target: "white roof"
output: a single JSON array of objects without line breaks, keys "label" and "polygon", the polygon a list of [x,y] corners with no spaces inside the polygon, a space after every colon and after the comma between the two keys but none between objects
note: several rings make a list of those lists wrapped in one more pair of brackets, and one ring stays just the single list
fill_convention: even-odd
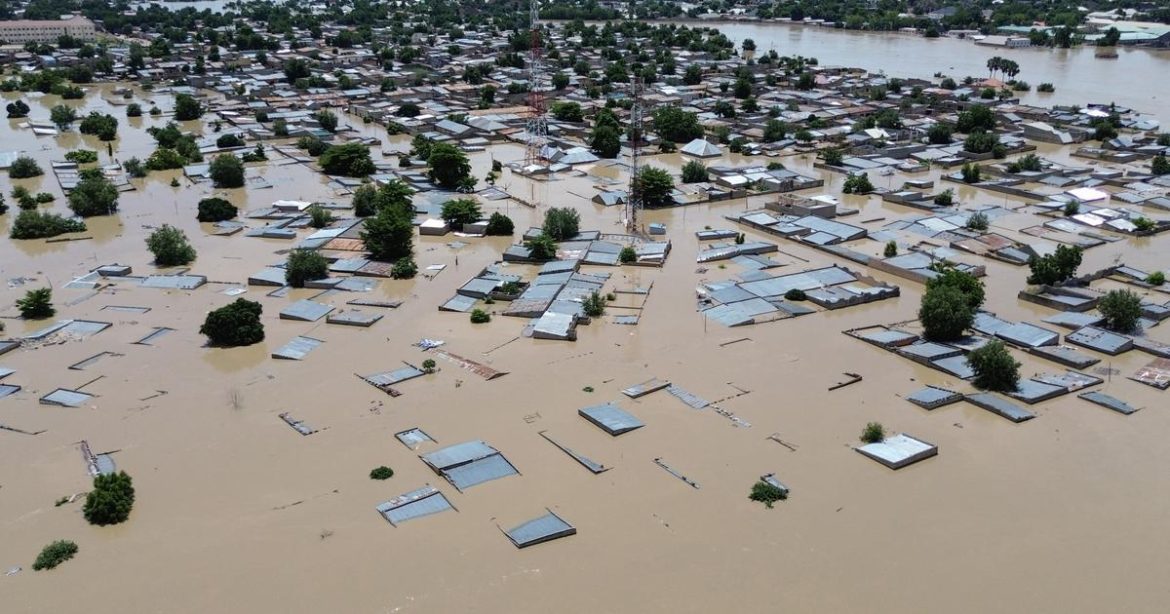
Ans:
[{"label": "white roof", "polygon": [[1107,199],[1109,196],[1107,192],[1092,188],[1077,188],[1066,191],[1066,193],[1080,201],[1085,202],[1089,202]]}]

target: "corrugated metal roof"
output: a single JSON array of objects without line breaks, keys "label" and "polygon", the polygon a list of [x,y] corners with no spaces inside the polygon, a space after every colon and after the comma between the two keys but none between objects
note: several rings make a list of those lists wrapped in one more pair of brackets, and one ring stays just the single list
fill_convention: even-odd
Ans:
[{"label": "corrugated metal roof", "polygon": [[577,530],[551,511],[544,515],[523,523],[507,531],[506,534],[513,544],[519,548],[523,548],[548,541],[575,534]]},{"label": "corrugated metal roof", "polygon": [[399,441],[412,450],[416,449],[424,443],[435,441],[426,433],[417,427],[396,433],[395,436]]},{"label": "corrugated metal roof", "polygon": [[428,486],[404,494],[376,506],[377,511],[394,526],[406,521],[442,512],[454,508],[442,493],[433,487]]},{"label": "corrugated metal roof", "polygon": [[296,302],[282,310],[279,315],[280,319],[285,319],[311,322],[318,320],[334,310],[333,306],[305,299]]},{"label": "corrugated metal roof", "polygon": [[373,374],[363,378],[368,382],[379,387],[389,386],[424,375],[424,372],[412,366],[404,366],[404,367],[390,371]]},{"label": "corrugated metal roof", "polygon": [[143,279],[140,285],[143,287],[165,289],[179,289],[188,290],[195,289],[205,284],[207,280],[206,276],[192,275],[152,275]]},{"label": "corrugated metal roof", "polygon": [[272,353],[272,358],[295,360],[301,360],[311,351],[317,348],[324,342],[321,340],[301,336],[297,336],[283,346]]},{"label": "corrugated metal roof", "polygon": [[59,388],[40,398],[40,404],[55,405],[69,407],[78,407],[84,404],[94,396],[78,391]]},{"label": "corrugated metal roof", "polygon": [[608,403],[579,409],[578,414],[615,437],[645,425],[635,417],[612,403]]},{"label": "corrugated metal roof", "polygon": [[500,454],[496,454],[445,470],[441,473],[461,492],[472,486],[519,473],[511,463]]},{"label": "corrugated metal roof", "polygon": [[467,463],[498,453],[496,449],[481,440],[474,440],[450,446],[422,455],[421,459],[436,470],[441,470]]}]

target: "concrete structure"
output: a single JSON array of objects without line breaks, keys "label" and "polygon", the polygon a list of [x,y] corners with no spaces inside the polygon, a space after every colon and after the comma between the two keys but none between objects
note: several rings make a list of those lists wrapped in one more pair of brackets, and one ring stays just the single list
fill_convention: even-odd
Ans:
[{"label": "concrete structure", "polygon": [[902,433],[887,438],[880,442],[872,443],[857,447],[856,451],[892,469],[899,469],[909,465],[934,456],[938,453],[937,446]]},{"label": "concrete structure", "polygon": [[0,39],[7,43],[21,44],[29,42],[43,43],[56,45],[60,36],[67,35],[84,42],[92,42],[96,40],[96,26],[90,19],[80,16],[71,16],[67,19],[57,20],[24,20],[0,21]]}]

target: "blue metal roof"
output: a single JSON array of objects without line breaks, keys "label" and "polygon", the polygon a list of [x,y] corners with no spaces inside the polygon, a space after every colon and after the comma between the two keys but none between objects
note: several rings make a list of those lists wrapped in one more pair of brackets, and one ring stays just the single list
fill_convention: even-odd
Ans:
[{"label": "blue metal roof", "polygon": [[616,436],[644,426],[644,424],[635,417],[612,403],[598,405],[579,409],[578,414],[612,435]]},{"label": "blue metal roof", "polygon": [[461,492],[474,485],[520,473],[516,469],[508,460],[498,453],[446,470],[441,473]]},{"label": "blue metal roof", "polygon": [[421,456],[422,460],[437,470],[442,470],[471,462],[498,453],[496,449],[480,440],[474,440],[446,447]]},{"label": "blue metal roof", "polygon": [[377,511],[394,526],[406,521],[425,516],[442,512],[454,508],[442,493],[433,487],[428,486],[404,494],[376,506]]},{"label": "blue metal roof", "polygon": [[577,530],[551,511],[544,515],[523,523],[506,532],[507,537],[519,548],[521,548],[575,534]]}]

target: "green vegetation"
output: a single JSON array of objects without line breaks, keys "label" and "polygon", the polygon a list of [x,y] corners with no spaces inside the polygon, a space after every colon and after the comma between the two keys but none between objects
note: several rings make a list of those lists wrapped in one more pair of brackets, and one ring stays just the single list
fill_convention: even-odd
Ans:
[{"label": "green vegetation", "polygon": [[93,163],[98,161],[98,155],[96,151],[83,149],[67,152],[64,156],[66,160],[80,164]]},{"label": "green vegetation", "polygon": [[1034,154],[1030,153],[1007,165],[1008,172],[1013,173],[1018,173],[1026,171],[1034,172],[1038,172],[1042,170],[1042,160]]},{"label": "green vegetation", "polygon": [[570,207],[552,207],[546,211],[542,227],[543,233],[556,241],[561,241],[569,239],[577,235],[579,231],[580,215],[576,210]]},{"label": "green vegetation", "polygon": [[322,279],[327,278],[329,264],[326,258],[315,250],[301,249],[294,249],[289,252],[285,268],[285,277],[287,284],[295,288],[304,287],[306,281]]},{"label": "green vegetation", "polygon": [[132,103],[127,106],[126,114],[128,118],[134,117],[138,117],[142,116],[143,112],[142,107],[137,103]]},{"label": "green vegetation", "polygon": [[71,210],[77,215],[84,218],[101,215],[111,215],[117,211],[119,194],[115,185],[110,181],[97,169],[91,169],[80,173],[81,178],[77,185],[68,195],[68,203]]},{"label": "green vegetation", "polygon": [[921,302],[918,317],[924,328],[924,338],[934,341],[953,341],[959,339],[974,321],[975,309],[971,307],[968,296],[960,289],[950,285],[943,284],[927,288]]},{"label": "green vegetation", "polygon": [[1069,201],[1065,203],[1062,209],[1063,214],[1067,217],[1076,216],[1080,211],[1080,206],[1079,202],[1075,201]]},{"label": "green vegetation", "polygon": [[314,203],[307,208],[307,212],[310,218],[310,225],[314,228],[324,228],[332,224],[335,219],[330,211],[326,209],[319,204]]},{"label": "green vegetation", "polygon": [[421,366],[423,371],[428,374],[436,372],[436,360],[427,358],[423,361]]},{"label": "green vegetation", "polygon": [[1161,271],[1155,271],[1147,276],[1145,282],[1154,286],[1160,286],[1164,284],[1166,279],[1165,274]]},{"label": "green vegetation", "polygon": [[557,245],[555,239],[543,232],[539,235],[526,241],[525,245],[529,250],[529,257],[535,260],[553,260],[556,256]]},{"label": "green vegetation", "polygon": [[1161,176],[1170,174],[1170,160],[1167,159],[1165,155],[1159,154],[1152,159],[1151,166],[1151,173],[1156,176]]},{"label": "green vegetation", "polygon": [[68,130],[76,119],[76,113],[73,108],[63,105],[55,105],[50,110],[50,121],[54,123],[58,130],[63,131]]},{"label": "green vegetation", "polygon": [[29,178],[43,175],[43,171],[39,165],[33,158],[23,155],[16,158],[8,169],[9,178],[14,179]]},{"label": "green vegetation", "polygon": [[461,228],[465,225],[474,223],[482,217],[482,212],[478,203],[475,199],[469,198],[460,198],[446,201],[442,206],[441,213],[441,217],[445,221],[453,228]]},{"label": "green vegetation", "polygon": [[606,302],[605,298],[597,291],[593,291],[582,303],[583,310],[586,316],[591,317],[598,317],[604,314]]},{"label": "green vegetation", "polygon": [[88,494],[83,507],[83,515],[89,523],[101,526],[120,524],[128,519],[135,500],[135,491],[133,487],[131,477],[122,470],[116,473],[96,476],[93,482],[93,488]]},{"label": "green vegetation", "polygon": [[321,153],[318,162],[325,173],[329,175],[337,175],[351,177],[365,177],[374,173],[376,169],[370,157],[369,148],[361,143],[350,143],[346,144],[330,146]]},{"label": "green vegetation", "polygon": [[1040,83],[1037,87],[1037,92],[1044,93],[1052,93],[1056,90],[1053,84],[1048,82],[1043,82],[1045,83]]},{"label": "green vegetation", "polygon": [[968,229],[978,231],[986,231],[989,227],[989,219],[985,213],[978,211],[971,214],[967,221],[966,226]]},{"label": "green vegetation", "polygon": [[637,260],[637,254],[635,249],[631,246],[626,245],[619,251],[619,262],[626,264],[635,263]]},{"label": "green vegetation", "polygon": [[86,116],[81,122],[79,126],[79,131],[83,134],[89,134],[98,136],[100,140],[106,142],[114,140],[117,135],[118,120],[111,115],[93,111]]},{"label": "green vegetation", "polygon": [[868,177],[867,173],[862,173],[858,174],[852,174],[847,177],[842,188],[843,193],[848,194],[855,194],[864,195],[872,192],[874,188]]},{"label": "green vegetation", "polygon": [[1150,219],[1143,216],[1133,219],[1132,222],[1138,232],[1147,232],[1153,230],[1157,227],[1157,223]]},{"label": "green vegetation", "polygon": [[664,169],[648,166],[641,169],[638,178],[638,188],[644,205],[648,207],[666,206],[672,202],[671,195],[674,189],[674,183],[671,174]]},{"label": "green vegetation", "polygon": [[471,168],[467,155],[455,146],[447,143],[436,143],[431,148],[430,154],[427,160],[430,169],[428,173],[431,179],[444,188],[453,189],[465,185],[467,181],[475,181],[471,176]]},{"label": "green vegetation", "polygon": [[699,124],[696,114],[686,112],[675,106],[665,106],[656,110],[653,115],[653,126],[655,131],[660,137],[677,143],[682,142],[688,142],[703,135],[703,127]]},{"label": "green vegetation", "polygon": [[934,204],[944,207],[951,207],[954,203],[954,190],[949,188],[935,196],[933,200]]},{"label": "green vegetation", "polygon": [[197,220],[201,222],[217,222],[230,220],[236,217],[238,213],[238,209],[228,201],[224,199],[216,197],[199,200],[198,207]]},{"label": "green vegetation", "polygon": [[782,489],[761,479],[754,484],[749,495],[750,500],[764,503],[767,509],[772,509],[775,502],[782,501],[787,499],[787,493]]},{"label": "green vegetation", "polygon": [[174,116],[177,121],[186,121],[198,119],[203,115],[204,109],[198,101],[188,94],[178,94],[175,99],[175,112]]},{"label": "green vegetation", "polygon": [[926,288],[929,290],[945,286],[957,289],[965,296],[967,304],[974,310],[978,310],[983,304],[985,300],[985,289],[983,283],[972,274],[957,270],[952,266],[946,264],[934,267],[937,275],[927,281]]},{"label": "green vegetation", "polygon": [[264,329],[260,319],[263,307],[260,303],[239,298],[231,304],[209,312],[199,331],[200,334],[207,336],[211,345],[223,347],[245,346],[264,341]]},{"label": "green vegetation", "polygon": [[320,139],[314,136],[303,136],[296,143],[296,148],[306,150],[310,156],[319,156],[329,149],[329,145]]},{"label": "green vegetation", "polygon": [[864,443],[879,443],[885,440],[886,435],[884,427],[881,423],[875,422],[870,422],[864,427],[859,439]]},{"label": "green vegetation", "polygon": [[981,104],[975,104],[960,113],[955,127],[958,132],[965,134],[970,134],[977,131],[993,131],[996,125],[996,120],[993,112],[988,106]]},{"label": "green vegetation", "polygon": [[352,206],[357,217],[368,217],[377,213],[377,199],[378,191],[372,184],[363,184],[355,189],[353,193]]},{"label": "green vegetation", "polygon": [[470,322],[474,324],[478,324],[490,322],[492,316],[482,309],[474,309],[470,314]]},{"label": "green vegetation", "polygon": [[1074,246],[1059,245],[1053,254],[1030,258],[1028,264],[1030,268],[1031,274],[1027,279],[1027,284],[1040,285],[1050,285],[1059,283],[1067,280],[1074,276],[1082,261],[1082,251],[1080,247]]},{"label": "green vegetation", "polygon": [[85,222],[65,218],[59,215],[48,213],[43,213],[33,210],[26,210],[17,215],[10,232],[11,239],[33,239],[50,238],[62,234],[74,232],[84,232],[86,228]]},{"label": "green vegetation", "polygon": [[961,171],[962,180],[966,183],[971,184],[979,183],[982,180],[980,167],[974,163],[967,163],[962,166]]},{"label": "green vegetation", "polygon": [[514,222],[507,216],[498,212],[493,212],[489,218],[485,233],[490,236],[511,236],[514,232]]},{"label": "green vegetation", "polygon": [[215,157],[210,165],[209,174],[216,188],[236,188],[243,187],[245,183],[245,173],[242,161],[233,154],[223,154]]},{"label": "green vegetation", "polygon": [[373,259],[385,262],[393,262],[412,254],[414,229],[412,223],[413,211],[408,198],[391,194],[394,188],[389,189],[385,185],[379,192],[378,214],[366,220],[359,236]]},{"label": "green vegetation", "polygon": [[195,260],[197,251],[190,245],[184,231],[169,225],[165,224],[152,233],[146,240],[147,249],[154,255],[156,266],[172,266],[185,265]]},{"label": "green vegetation", "polygon": [[1018,387],[1019,376],[1018,369],[1021,364],[1014,360],[1004,343],[998,340],[992,340],[983,346],[970,352],[967,357],[967,362],[975,373],[973,384],[977,389],[999,392],[1014,392]]},{"label": "green vegetation", "polygon": [[26,103],[19,99],[6,105],[7,117],[10,119],[23,118],[28,116],[30,109]]},{"label": "green vegetation", "polygon": [[952,143],[952,129],[950,125],[942,123],[936,123],[928,130],[927,135],[928,139],[931,144],[938,144],[943,145]]},{"label": "green vegetation", "polygon": [[883,252],[884,257],[888,258],[892,258],[898,254],[898,246],[896,240],[889,240],[885,245]]},{"label": "green vegetation", "polygon": [[145,168],[149,170],[163,170],[178,169],[184,167],[187,163],[187,159],[176,151],[168,148],[158,148],[148,157],[145,163]]},{"label": "green vegetation", "polygon": [[551,105],[550,110],[554,118],[560,121],[571,122],[579,122],[583,121],[583,114],[581,106],[575,102],[556,102]]},{"label": "green vegetation", "polygon": [[320,110],[313,115],[314,118],[323,129],[331,133],[336,132],[338,125],[338,116],[329,110]]},{"label": "green vegetation", "polygon": [[792,288],[785,292],[784,297],[786,300],[793,301],[802,301],[807,300],[807,296],[806,292],[798,288]]},{"label": "green vegetation", "polygon": [[843,162],[843,153],[838,149],[826,149],[821,153],[825,165],[832,166],[840,166]]},{"label": "green vegetation", "polygon": [[49,288],[40,288],[27,291],[24,297],[17,300],[15,304],[23,319],[42,319],[51,317],[57,312],[52,304],[52,290]]},{"label": "green vegetation", "polygon": [[977,131],[971,133],[964,142],[964,150],[973,154],[993,153],[1000,144],[999,136],[993,133],[981,131]]},{"label": "green vegetation", "polygon": [[1140,297],[1134,292],[1127,290],[1111,290],[1099,301],[1097,309],[1105,319],[1104,324],[1107,328],[1123,333],[1132,333],[1138,328],[1138,324],[1142,314],[1142,302]]},{"label": "green vegetation", "polygon": [[235,134],[225,134],[218,137],[216,141],[216,146],[221,149],[231,148],[244,146],[245,144],[244,140]]},{"label": "green vegetation", "polygon": [[371,480],[385,480],[393,477],[394,473],[393,469],[387,466],[379,466],[370,471],[369,476]]},{"label": "green vegetation", "polygon": [[80,550],[74,542],[66,540],[57,540],[44,547],[32,565],[32,569],[36,571],[53,569],[62,563],[72,558]]},{"label": "green vegetation", "polygon": [[686,163],[681,170],[681,181],[685,184],[705,182],[709,180],[709,174],[706,166],[697,160],[693,160]]},{"label": "green vegetation", "polygon": [[399,259],[395,262],[391,269],[391,277],[395,279],[409,279],[414,278],[417,274],[418,269],[416,264],[412,257],[407,256]]}]

